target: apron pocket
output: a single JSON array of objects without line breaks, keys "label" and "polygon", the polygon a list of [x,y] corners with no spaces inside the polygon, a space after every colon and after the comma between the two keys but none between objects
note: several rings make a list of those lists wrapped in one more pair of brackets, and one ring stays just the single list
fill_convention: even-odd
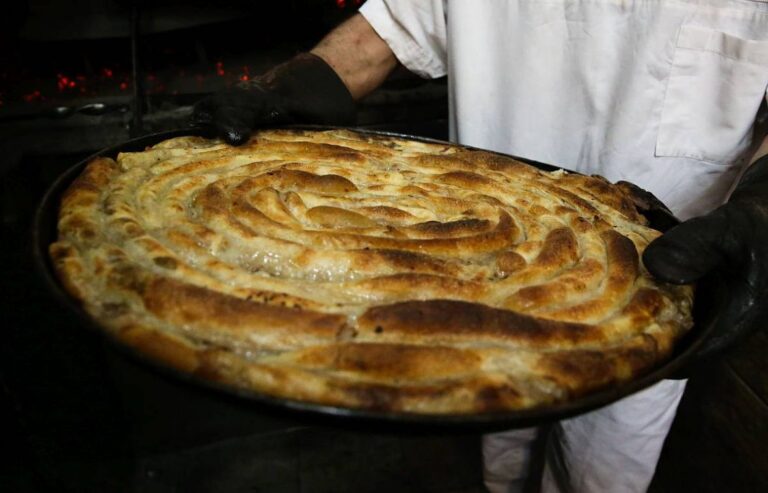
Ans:
[{"label": "apron pocket", "polygon": [[685,24],[681,29],[678,39],[663,105],[655,151],[655,156],[685,157],[721,164],[733,164],[751,144],[753,125],[768,84],[768,41],[745,40],[719,31]]}]

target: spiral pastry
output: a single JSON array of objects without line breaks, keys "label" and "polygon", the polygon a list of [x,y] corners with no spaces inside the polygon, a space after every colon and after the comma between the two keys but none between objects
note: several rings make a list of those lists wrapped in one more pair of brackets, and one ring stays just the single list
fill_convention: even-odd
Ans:
[{"label": "spiral pastry", "polygon": [[144,151],[93,160],[62,197],[58,240],[49,250],[62,283],[96,321],[117,338],[153,358],[197,376],[280,398],[379,411],[431,414],[485,413],[545,406],[627,381],[668,357],[676,339],[691,326],[692,288],[657,284],[644,269],[638,256],[658,232],[648,227],[634,205],[632,191],[599,178],[561,172],[546,173],[503,155],[455,146],[338,130],[322,131],[275,130],[259,132],[242,148],[196,137],[171,138]]}]

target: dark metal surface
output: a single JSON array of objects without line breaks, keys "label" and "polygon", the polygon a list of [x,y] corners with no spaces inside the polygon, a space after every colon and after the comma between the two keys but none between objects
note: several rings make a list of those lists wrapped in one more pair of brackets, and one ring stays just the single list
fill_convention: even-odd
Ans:
[{"label": "dark metal surface", "polygon": [[[96,331],[106,337],[114,348],[180,383],[201,385],[219,393],[222,399],[236,399],[254,407],[254,412],[288,414],[305,424],[328,424],[360,429],[385,429],[391,431],[423,431],[438,428],[444,431],[488,431],[524,427],[541,424],[576,415],[604,406],[676,374],[694,359],[695,353],[712,327],[695,325],[677,344],[674,352],[668,360],[636,379],[613,388],[601,390],[572,400],[534,409],[470,415],[424,415],[407,413],[372,411],[325,405],[275,397],[204,380],[171,368],[121,343],[102,329],[64,289],[55,274],[48,253],[48,246],[56,240],[58,209],[61,195],[91,159],[102,156],[115,157],[118,152],[135,152],[170,138],[186,135],[202,135],[202,130],[179,130],[141,137],[103,150],[69,168],[48,189],[37,209],[33,226],[33,254],[38,272],[46,286],[61,304],[76,313],[83,322],[83,327]],[[357,130],[365,134],[390,136],[423,142],[446,143],[442,141],[387,132]],[[546,171],[561,169],[555,166],[520,158],[515,158]],[[652,227],[662,222],[665,226],[676,222],[672,216],[665,216],[654,225],[654,217],[650,217]],[[707,320],[697,315],[707,308],[694,304],[694,320]],[[296,129],[313,129],[329,127],[301,126]]]}]

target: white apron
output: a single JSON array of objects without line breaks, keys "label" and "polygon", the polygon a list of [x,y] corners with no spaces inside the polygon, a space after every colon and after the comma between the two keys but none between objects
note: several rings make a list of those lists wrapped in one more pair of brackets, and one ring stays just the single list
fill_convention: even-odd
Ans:
[{"label": "white apron", "polygon": [[591,174],[600,174],[612,181],[627,180],[651,191],[683,219],[706,212],[722,202],[749,153],[755,120],[768,86],[768,0],[371,0],[360,10],[407,68],[425,77],[449,76],[451,138],[460,143],[505,152]]},{"label": "white apron", "polygon": [[[768,0],[369,0],[360,11],[405,67],[424,77],[449,76],[451,138],[459,143],[500,151],[590,174],[600,174],[612,181],[628,180],[654,193],[682,219],[707,212],[721,203],[752,151],[754,123],[767,113],[762,106],[768,86]],[[554,445],[549,448],[541,491],[640,492],[647,489],[686,382],[666,381],[599,410],[557,424]],[[484,478],[491,493],[521,491],[526,475],[533,429],[484,436]]]}]

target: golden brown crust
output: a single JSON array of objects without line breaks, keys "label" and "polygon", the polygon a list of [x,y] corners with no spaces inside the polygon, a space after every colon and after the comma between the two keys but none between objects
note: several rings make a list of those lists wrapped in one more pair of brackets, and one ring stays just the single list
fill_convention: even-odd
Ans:
[{"label": "golden brown crust", "polygon": [[545,406],[632,379],[664,360],[690,324],[691,289],[656,284],[640,263],[640,252],[659,233],[649,229],[635,207],[637,193],[599,178],[558,172],[550,174],[492,152],[338,130],[316,131],[259,131],[247,145],[237,148],[194,136],[171,139],[140,152],[93,160],[62,196],[58,241],[50,247],[51,258],[65,289],[106,329],[139,352],[189,374],[281,398],[380,411],[437,414],[486,413]]},{"label": "golden brown crust", "polygon": [[358,320],[358,326],[362,334],[379,340],[400,341],[422,340],[426,338],[439,342],[510,344],[517,348],[542,348],[568,346],[602,341],[602,333],[599,326],[557,321],[528,316],[517,312],[489,307],[483,304],[449,300],[427,300],[406,302],[369,308]]}]

